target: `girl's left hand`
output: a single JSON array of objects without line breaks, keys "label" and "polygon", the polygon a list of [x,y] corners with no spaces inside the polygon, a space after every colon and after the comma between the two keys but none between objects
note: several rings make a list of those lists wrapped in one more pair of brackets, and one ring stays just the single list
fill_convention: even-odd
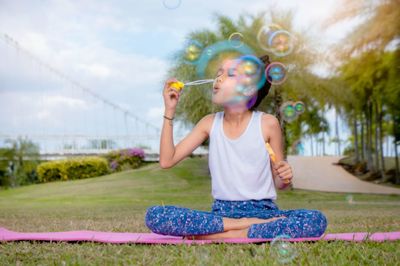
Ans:
[{"label": "girl's left hand", "polygon": [[290,165],[285,161],[281,161],[274,165],[274,167],[275,175],[279,176],[283,183],[287,185],[291,184],[292,183],[293,173]]}]

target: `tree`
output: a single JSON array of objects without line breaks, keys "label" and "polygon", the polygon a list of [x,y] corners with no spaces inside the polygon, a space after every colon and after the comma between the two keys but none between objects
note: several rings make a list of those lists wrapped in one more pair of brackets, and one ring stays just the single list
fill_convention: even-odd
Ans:
[{"label": "tree", "polygon": [[[188,34],[187,41],[195,41],[202,44],[205,47],[223,40],[227,40],[232,33],[240,32],[243,36],[244,43],[251,48],[256,56],[261,56],[267,53],[270,57],[272,61],[278,61],[292,66],[289,72],[289,77],[282,85],[272,86],[268,96],[260,105],[258,109],[270,113],[275,114],[281,123],[285,137],[285,153],[292,142],[299,138],[303,134],[300,129],[302,125],[288,125],[281,119],[279,111],[281,104],[289,100],[302,100],[306,105],[306,109],[308,104],[318,105],[321,102],[326,102],[318,87],[320,78],[311,72],[310,68],[318,58],[318,54],[312,47],[310,37],[304,32],[298,32],[294,30],[292,25],[293,19],[293,13],[289,12],[282,12],[280,13],[272,12],[268,14],[262,13],[254,16],[250,15],[244,15],[240,16],[237,22],[225,16],[219,15],[215,15],[217,27],[216,32],[206,29],[194,31]],[[207,94],[211,90],[204,86],[199,86],[185,90],[180,99],[176,116],[188,126],[192,126],[207,114],[221,110],[220,107],[213,106]],[[266,23],[266,16],[270,22],[274,24],[278,24],[284,29],[290,32],[296,39],[296,48],[288,55],[284,57],[276,57],[272,54],[265,51],[260,46],[257,40],[257,34]],[[181,80],[193,80],[198,79],[195,66],[186,64],[184,60],[184,49],[177,52],[172,59],[172,67],[168,72],[168,76],[174,76]],[[210,69],[214,69],[220,63],[222,58],[232,56],[238,56],[235,52],[230,51],[223,54],[216,55],[210,62]],[[292,124],[304,124],[321,123],[321,116],[310,117],[306,116],[306,118]],[[213,75],[205,78],[214,78]],[[296,137],[291,137],[294,132]],[[313,119],[319,119],[315,122]]]},{"label": "tree", "polygon": [[2,185],[7,186],[15,187],[16,186],[34,183],[37,181],[36,168],[40,160],[39,147],[31,141],[27,139],[19,137],[17,140],[7,140],[6,143],[9,147],[1,149],[2,168],[4,173],[2,180]]}]

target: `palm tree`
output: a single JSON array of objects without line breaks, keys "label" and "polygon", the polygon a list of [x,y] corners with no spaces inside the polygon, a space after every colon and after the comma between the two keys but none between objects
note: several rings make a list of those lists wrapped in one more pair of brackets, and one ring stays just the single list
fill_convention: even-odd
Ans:
[{"label": "palm tree", "polygon": [[[243,35],[243,39],[245,44],[252,49],[255,55],[261,56],[266,53],[259,44],[257,40],[257,34],[266,23],[266,16],[271,23],[280,25],[282,28],[288,31],[295,37],[297,45],[293,52],[284,57],[277,57],[273,54],[269,54],[271,61],[277,61],[294,66],[289,73],[289,78],[281,85],[271,87],[270,94],[260,105],[258,109],[270,113],[275,114],[281,122],[285,138],[285,155],[291,143],[303,135],[301,128],[316,122],[320,123],[322,116],[305,116],[292,124],[288,124],[280,118],[279,110],[282,103],[288,100],[302,100],[306,105],[317,106],[321,103],[325,104],[326,100],[322,94],[318,86],[320,78],[311,72],[309,67],[314,64],[319,57],[318,53],[312,49],[311,38],[304,32],[297,32],[292,29],[293,13],[289,12],[282,12],[280,13],[272,12],[268,14],[263,13],[253,16],[248,14],[240,16],[236,23],[228,17],[216,14],[215,17],[217,28],[216,32],[206,29],[194,31],[188,34],[187,41],[194,40],[206,46],[213,44],[220,41],[227,40],[232,33],[239,32]],[[182,95],[177,110],[177,117],[184,122],[186,126],[191,126],[196,123],[206,114],[220,110],[219,108],[212,105],[210,100],[206,96],[207,91],[205,86],[199,86],[186,91]],[[173,66],[168,72],[168,76],[174,76],[181,80],[193,80],[197,79],[195,65],[189,65],[184,63],[184,48],[175,54],[172,58]],[[218,57],[212,60],[211,64],[218,64]],[[313,129],[312,134],[317,134],[316,127],[311,126]]]},{"label": "palm tree", "polygon": [[[362,21],[342,42],[334,47],[336,72],[345,85],[341,91],[350,90],[352,102],[338,100],[337,104],[343,108],[350,126],[354,127],[353,134],[356,162],[366,159],[370,171],[379,171],[383,180],[385,180],[385,164],[383,152],[383,136],[387,134],[382,126],[385,120],[396,117],[397,109],[393,106],[393,101],[399,102],[399,61],[394,60],[393,55],[399,51],[400,23],[398,18],[400,15],[399,0],[384,0],[380,1],[371,0],[343,1],[338,9],[327,22],[325,26],[349,19],[358,19]],[[361,149],[359,153],[358,136],[358,123],[361,127],[360,137],[361,143]],[[397,173],[400,173],[397,166]]]}]

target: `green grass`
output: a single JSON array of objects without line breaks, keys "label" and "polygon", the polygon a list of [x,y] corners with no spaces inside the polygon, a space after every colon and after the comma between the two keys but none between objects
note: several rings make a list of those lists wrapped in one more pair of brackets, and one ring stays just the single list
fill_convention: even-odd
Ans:
[{"label": "green grass", "polygon": [[[122,232],[149,232],[144,223],[145,209],[152,205],[178,205],[201,210],[209,210],[212,202],[210,180],[208,173],[207,160],[203,158],[185,159],[179,166],[166,170],[160,169],[157,164],[151,164],[139,169],[91,179],[33,185],[7,190],[0,191],[0,226],[17,231],[54,231],[77,230],[96,230]],[[272,265],[280,263],[276,256],[272,253],[270,244],[227,245],[229,244],[179,246],[167,245],[103,244],[86,242],[80,243],[13,242],[0,244],[0,265],[18,264],[37,265],[86,265],[90,264],[101,265],[107,264],[138,265]],[[400,196],[387,196],[360,194],[352,194],[353,205],[346,200],[349,194],[315,192],[298,190],[279,192],[277,204],[283,209],[301,208],[318,209],[324,212],[328,218],[328,233],[340,232],[367,231],[400,231]],[[369,242],[356,243],[319,241],[315,243],[303,243],[291,244],[297,255],[290,263],[300,265],[394,265],[400,263],[399,241],[379,243]]]}]

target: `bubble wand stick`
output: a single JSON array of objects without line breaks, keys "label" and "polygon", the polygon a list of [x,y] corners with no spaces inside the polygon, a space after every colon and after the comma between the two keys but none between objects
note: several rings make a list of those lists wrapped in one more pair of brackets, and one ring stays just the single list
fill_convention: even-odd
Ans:
[{"label": "bubble wand stick", "polygon": [[[265,145],[265,147],[270,156],[271,160],[275,165],[276,162],[276,156],[272,148],[268,142],[266,142]],[[288,180],[284,180],[283,182],[284,184],[288,184],[291,182]]]},{"label": "bubble wand stick", "polygon": [[209,83],[213,83],[214,81],[214,79],[206,79],[202,80],[198,80],[185,83],[181,82],[182,81],[172,82],[170,85],[171,87],[175,89],[179,92],[185,87],[183,86],[192,86],[205,84]]}]

